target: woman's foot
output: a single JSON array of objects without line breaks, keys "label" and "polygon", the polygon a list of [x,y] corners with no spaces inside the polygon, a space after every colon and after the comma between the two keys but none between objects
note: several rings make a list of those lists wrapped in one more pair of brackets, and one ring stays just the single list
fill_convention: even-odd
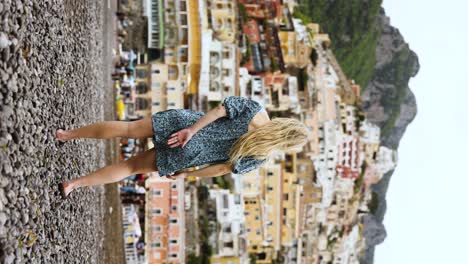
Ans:
[{"label": "woman's foot", "polygon": [[60,129],[56,131],[56,139],[63,142],[70,140],[72,137],[71,131],[67,130]]},{"label": "woman's foot", "polygon": [[63,182],[59,183],[59,189],[63,199],[66,199],[68,197],[69,193],[73,191],[74,188],[73,187],[71,184],[65,181],[66,182]]}]

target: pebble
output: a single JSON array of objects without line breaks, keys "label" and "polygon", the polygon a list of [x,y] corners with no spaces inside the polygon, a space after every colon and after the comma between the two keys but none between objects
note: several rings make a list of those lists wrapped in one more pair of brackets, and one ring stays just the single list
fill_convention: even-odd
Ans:
[{"label": "pebble", "polygon": [[1,32],[0,35],[0,49],[6,49],[11,43],[7,35],[3,32]]}]

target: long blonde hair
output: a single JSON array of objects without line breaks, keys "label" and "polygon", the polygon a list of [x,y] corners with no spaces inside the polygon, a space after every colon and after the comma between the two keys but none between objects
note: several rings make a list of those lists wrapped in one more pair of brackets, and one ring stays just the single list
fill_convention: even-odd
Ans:
[{"label": "long blonde hair", "polygon": [[289,151],[303,146],[308,140],[309,132],[307,128],[303,123],[296,119],[290,118],[274,118],[268,123],[254,130],[248,132],[243,135],[235,142],[230,151],[229,155],[230,157],[229,162],[232,164],[241,159],[250,156],[259,159],[267,158],[273,150]]}]

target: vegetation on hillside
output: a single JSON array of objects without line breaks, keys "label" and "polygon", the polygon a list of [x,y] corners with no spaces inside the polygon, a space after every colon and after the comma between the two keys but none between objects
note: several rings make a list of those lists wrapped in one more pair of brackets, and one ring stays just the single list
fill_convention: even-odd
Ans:
[{"label": "vegetation on hillside", "polygon": [[332,40],[332,48],[340,64],[348,78],[354,79],[364,90],[373,76],[376,62],[376,56],[375,52],[381,31],[380,27],[375,27],[375,20],[383,0],[370,0],[366,2],[361,0],[338,0],[334,1],[322,0],[299,0],[300,7],[295,9],[294,16],[303,19],[305,23],[312,22],[320,24],[322,32],[329,34]]}]

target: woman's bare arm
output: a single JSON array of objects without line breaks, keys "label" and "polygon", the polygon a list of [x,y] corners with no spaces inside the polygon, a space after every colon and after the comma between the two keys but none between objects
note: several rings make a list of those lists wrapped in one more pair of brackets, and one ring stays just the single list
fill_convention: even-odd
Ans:
[{"label": "woman's bare arm", "polygon": [[167,143],[171,148],[180,146],[184,147],[185,145],[192,137],[195,134],[204,127],[210,123],[222,117],[226,116],[226,111],[224,106],[217,106],[208,112],[204,115],[196,122],[191,126],[172,134],[168,140]]},{"label": "woman's bare arm", "polygon": [[189,171],[187,172],[187,176],[201,177],[215,177],[224,175],[231,172],[231,165],[228,163],[223,163],[219,164],[216,164],[208,166],[198,170],[193,171]]},{"label": "woman's bare arm", "polygon": [[215,177],[224,175],[231,172],[231,167],[230,163],[223,163],[219,164],[216,164],[208,166],[198,170],[192,171],[180,171],[172,175],[168,176],[167,177],[174,180],[179,177],[183,177],[184,178],[192,176],[195,177]]},{"label": "woman's bare arm", "polygon": [[193,133],[194,134],[210,123],[218,119],[219,118],[226,116],[226,111],[224,107],[220,105],[214,108],[204,115],[195,123],[190,127],[189,128]]}]

